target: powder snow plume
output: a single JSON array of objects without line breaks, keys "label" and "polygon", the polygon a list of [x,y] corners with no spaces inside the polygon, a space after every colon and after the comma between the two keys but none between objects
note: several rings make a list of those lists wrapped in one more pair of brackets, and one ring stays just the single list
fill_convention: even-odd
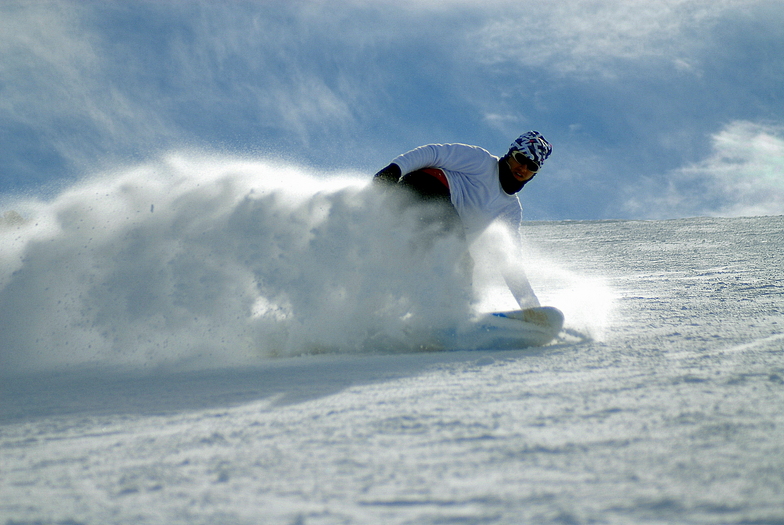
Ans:
[{"label": "powder snow plume", "polygon": [[329,351],[349,352],[406,350],[405,336],[462,318],[467,315],[466,287],[454,265],[461,248],[454,238],[441,239],[437,250],[427,248],[432,242],[412,215],[404,213],[362,177],[313,175],[300,168],[265,162],[216,159],[182,154],[120,172],[98,176],[69,188],[50,201],[16,201],[0,223],[0,368],[6,373],[84,366],[147,368],[221,366],[242,363],[265,357]]}]

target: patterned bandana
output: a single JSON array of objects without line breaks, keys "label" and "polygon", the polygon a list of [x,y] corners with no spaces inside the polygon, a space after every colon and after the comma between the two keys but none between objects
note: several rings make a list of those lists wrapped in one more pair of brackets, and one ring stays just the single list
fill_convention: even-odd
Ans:
[{"label": "patterned bandana", "polygon": [[512,143],[509,151],[519,151],[528,158],[538,164],[540,168],[545,160],[549,157],[552,151],[552,145],[537,131],[530,131],[523,134]]}]

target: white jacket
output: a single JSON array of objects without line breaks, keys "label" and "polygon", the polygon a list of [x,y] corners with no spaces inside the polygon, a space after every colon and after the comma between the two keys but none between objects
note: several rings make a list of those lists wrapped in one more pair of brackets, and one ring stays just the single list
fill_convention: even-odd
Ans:
[{"label": "white jacket", "polygon": [[[395,158],[392,162],[400,167],[402,175],[424,168],[439,168],[443,170],[448,180],[452,203],[457,211],[465,228],[466,236],[469,243],[476,239],[494,220],[500,219],[508,223],[518,235],[522,220],[522,207],[516,193],[510,196],[502,188],[499,177],[499,158],[480,147],[461,144],[431,144],[416,148]],[[511,292],[522,307],[538,306],[539,302],[529,284],[522,267],[518,265],[514,268],[505,268],[502,272]]]},{"label": "white jacket", "polygon": [[392,162],[400,167],[402,175],[424,168],[439,168],[443,170],[448,180],[452,203],[460,216],[466,231],[467,238],[472,241],[488,227],[495,219],[499,218],[508,222],[516,230],[522,222],[522,208],[517,195],[509,195],[502,189],[499,178],[498,158],[482,148],[463,144],[432,144],[419,147],[395,158]]}]

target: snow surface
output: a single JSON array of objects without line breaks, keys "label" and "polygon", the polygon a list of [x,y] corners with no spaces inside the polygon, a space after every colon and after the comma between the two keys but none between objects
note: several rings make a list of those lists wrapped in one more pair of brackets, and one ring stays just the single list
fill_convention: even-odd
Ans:
[{"label": "snow surface", "polygon": [[[0,524],[269,524],[618,523],[784,523],[784,256],[784,217],[655,221],[527,222],[525,268],[543,303],[563,309],[567,328],[558,342],[545,348],[478,352],[420,351],[410,334],[464,317],[460,291],[446,256],[428,255],[404,220],[387,213],[380,197],[353,180],[317,179],[292,167],[182,157],[81,183],[48,202],[20,202],[0,225],[2,254],[0,278]],[[510,300],[493,276],[496,254],[476,267],[477,308],[505,308]],[[504,231],[490,233],[484,246],[503,247]]]}]

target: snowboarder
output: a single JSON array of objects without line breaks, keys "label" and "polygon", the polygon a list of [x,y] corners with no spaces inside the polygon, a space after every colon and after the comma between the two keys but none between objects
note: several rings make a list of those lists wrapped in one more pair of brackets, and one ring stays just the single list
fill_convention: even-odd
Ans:
[{"label": "snowboarder", "polygon": [[[537,131],[529,131],[517,138],[503,157],[499,158],[480,147],[461,144],[432,144],[419,147],[397,157],[374,176],[374,183],[384,186],[393,185],[407,189],[424,201],[441,206],[442,212],[438,218],[443,224],[442,231],[449,231],[462,225],[461,235],[470,243],[496,219],[505,221],[518,231],[522,222],[522,208],[517,194],[537,173],[552,151],[552,145]],[[503,271],[506,284],[522,309],[540,305],[522,269],[518,269]]]}]

